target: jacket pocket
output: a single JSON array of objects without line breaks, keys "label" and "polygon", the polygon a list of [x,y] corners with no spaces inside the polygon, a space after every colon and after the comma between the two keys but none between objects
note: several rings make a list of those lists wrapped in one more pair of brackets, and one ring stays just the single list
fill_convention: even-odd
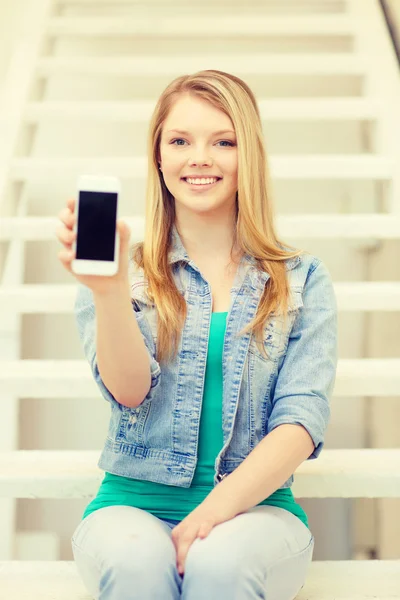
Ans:
[{"label": "jacket pocket", "polygon": [[264,326],[264,331],[263,342],[267,357],[261,352],[255,338],[254,334],[252,335],[249,348],[249,352],[261,359],[267,362],[273,361],[277,361],[281,356],[285,354],[288,344],[290,333],[297,315],[299,311],[303,308],[302,289],[291,287],[291,295],[286,322],[281,314],[272,313]]},{"label": "jacket pocket", "polygon": [[136,408],[124,407],[120,424],[117,440],[125,443],[144,446],[144,428],[148,419],[151,403],[144,402]]}]

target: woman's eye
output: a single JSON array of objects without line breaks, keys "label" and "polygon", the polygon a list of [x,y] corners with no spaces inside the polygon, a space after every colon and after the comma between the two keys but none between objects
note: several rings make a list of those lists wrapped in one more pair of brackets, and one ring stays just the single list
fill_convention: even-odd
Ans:
[{"label": "woman's eye", "polygon": [[[221,140],[221,141],[217,143],[226,143],[230,145],[230,146],[234,146],[234,143],[231,142],[227,140]],[[175,144],[175,142],[181,141],[185,142],[186,141],[181,138],[179,138],[172,141],[171,144]],[[180,145],[182,144],[177,144]]]}]

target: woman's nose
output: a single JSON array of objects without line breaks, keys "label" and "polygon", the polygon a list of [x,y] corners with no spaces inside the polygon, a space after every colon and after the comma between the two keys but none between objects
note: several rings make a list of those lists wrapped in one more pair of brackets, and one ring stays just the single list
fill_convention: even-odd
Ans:
[{"label": "woman's nose", "polygon": [[213,161],[211,157],[207,157],[204,153],[198,152],[194,157],[190,159],[189,164],[192,166],[200,165],[204,166],[211,165]]}]

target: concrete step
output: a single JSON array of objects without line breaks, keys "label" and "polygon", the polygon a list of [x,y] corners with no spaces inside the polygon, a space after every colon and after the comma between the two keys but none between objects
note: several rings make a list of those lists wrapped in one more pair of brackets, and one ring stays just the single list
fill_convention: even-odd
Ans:
[{"label": "concrete step", "polygon": [[[244,6],[243,0],[205,0],[202,4],[202,9],[218,13],[218,11],[225,12],[229,7],[229,12],[243,14],[243,12],[255,11],[259,14],[264,12],[268,14],[288,14],[292,16],[298,14],[328,14],[333,15],[345,13],[347,0],[248,0]],[[147,14],[149,10],[157,10],[157,15],[166,8],[165,0],[153,0],[149,2],[144,0],[100,0],[55,0],[57,4],[66,8],[102,10],[102,13],[108,11],[113,15],[117,9],[132,9],[137,15],[141,9]],[[189,3],[185,0],[170,0],[167,5],[169,13],[175,14],[185,11],[196,14],[199,10],[198,5]]]},{"label": "concrete step", "polygon": [[39,77],[62,76],[68,74],[105,77],[110,76],[126,76],[130,77],[141,76],[151,77],[166,76],[176,77],[182,74],[205,69],[215,69],[227,72],[233,72],[240,77],[245,77],[251,74],[262,75],[302,75],[307,76],[348,75],[361,76],[368,70],[367,57],[345,53],[333,53],[317,55],[313,54],[267,53],[251,53],[247,54],[214,54],[209,57],[203,54],[192,54],[185,56],[178,54],[163,56],[104,56],[48,57],[40,59],[37,64],[36,73]]},{"label": "concrete step", "polygon": [[[274,180],[319,180],[323,179],[379,181],[390,181],[395,173],[396,163],[394,159],[385,156],[371,155],[320,155],[271,155],[268,160],[271,176]],[[94,157],[64,156],[66,157],[14,158],[11,162],[9,173],[10,179],[16,181],[41,181],[50,171],[54,178],[58,177],[75,176],[82,172],[101,173],[108,172],[127,180],[146,179],[148,174],[148,162],[146,156],[100,157]]]},{"label": "concrete step", "polygon": [[[306,98],[284,98],[259,98],[258,103],[262,119],[269,121],[309,120],[339,121],[343,120],[350,121],[376,121],[383,107],[378,100],[364,97]],[[57,101],[31,102],[27,104],[24,114],[25,122],[34,123],[50,119],[82,119],[86,120],[98,119],[107,122],[129,122],[148,123],[153,112],[156,101]]]},{"label": "concrete step", "polygon": [[204,15],[203,8],[199,9],[195,18],[179,15],[179,13],[162,14],[155,20],[153,16],[136,16],[130,19],[125,16],[117,17],[99,17],[95,16],[83,17],[54,17],[49,20],[46,33],[55,36],[61,36],[70,35],[88,38],[100,36],[113,37],[133,36],[162,37],[170,36],[186,38],[189,30],[191,37],[211,37],[223,35],[224,38],[232,36],[272,36],[276,37],[285,36],[320,36],[329,35],[342,36],[354,34],[354,25],[347,15],[306,15],[295,16],[290,19],[280,16],[270,16],[266,17],[257,13],[253,15],[244,12],[240,15],[234,15],[226,14],[218,18],[213,15],[213,19]]},{"label": "concrete step", "polygon": [[[0,361],[0,394],[24,398],[53,398],[100,397],[100,391],[90,369],[89,363],[85,360],[56,360],[25,359],[21,360],[6,360]],[[336,380],[333,392],[334,397],[381,396],[391,397],[399,395],[400,385],[400,358],[366,359],[339,359],[338,363]]]},{"label": "concrete step", "polygon": [[[305,586],[296,597],[296,600],[399,600],[400,560],[363,560],[361,561],[314,561],[310,564]],[[0,597],[9,600],[92,600],[92,597],[86,590],[77,570],[76,564],[72,561],[1,561],[0,566]]]},{"label": "concrete step", "polygon": [[[324,449],[317,461],[313,459],[303,462],[295,472],[292,490],[295,498],[400,498],[400,448],[388,449]],[[0,498],[88,498],[95,495],[104,476],[104,471],[97,466],[101,451],[65,450],[20,450],[16,451],[0,452]]]},{"label": "concrete step", "polygon": [[[398,585],[400,574],[400,560],[372,561],[314,561],[310,564],[306,584],[296,597],[296,600],[394,600],[399,598]],[[92,598],[86,590],[77,571],[76,564],[72,561],[2,561],[0,565],[0,596],[12,600],[71,600],[91,600]]]},{"label": "concrete step", "polygon": [[[400,240],[400,216],[378,213],[342,214],[309,214],[280,215],[276,216],[276,223],[278,235],[287,240],[296,239],[342,239],[367,241],[389,239]],[[0,240],[18,240],[33,241],[57,240],[55,232],[62,222],[55,216],[31,216],[29,217],[1,217]],[[143,239],[144,231],[144,217],[135,217],[121,216],[130,227],[132,243]]]},{"label": "concrete step", "polygon": [[[68,313],[72,312],[77,292],[77,284],[24,284],[22,285],[3,285],[0,289],[0,312],[4,313],[37,314],[50,314]],[[334,285],[339,311],[400,311],[400,282],[394,281],[384,282],[376,281],[374,282],[334,282]]]}]

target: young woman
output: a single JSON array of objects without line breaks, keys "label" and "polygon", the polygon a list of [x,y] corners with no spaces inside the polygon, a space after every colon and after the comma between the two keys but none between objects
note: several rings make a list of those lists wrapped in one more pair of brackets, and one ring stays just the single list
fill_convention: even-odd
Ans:
[{"label": "young woman", "polygon": [[[106,473],[96,496],[88,505],[72,537],[73,554],[79,574],[91,595],[102,600],[158,599],[213,600],[293,599],[304,585],[315,542],[305,513],[290,491],[294,472],[303,461],[317,458],[323,448],[337,363],[337,309],[331,278],[322,260],[283,244],[276,236],[261,121],[256,99],[246,83],[235,76],[212,69],[177,78],[163,92],[156,105],[149,128],[147,197],[144,241],[129,247],[130,230],[121,219],[117,224],[121,239],[119,272],[114,277],[76,276],[80,283],[75,309],[80,338],[95,379],[111,410],[109,429],[98,465]],[[67,248],[71,247],[74,201],[59,215],[64,224],[58,236]],[[68,270],[72,256],[60,252],[60,259]]]}]

